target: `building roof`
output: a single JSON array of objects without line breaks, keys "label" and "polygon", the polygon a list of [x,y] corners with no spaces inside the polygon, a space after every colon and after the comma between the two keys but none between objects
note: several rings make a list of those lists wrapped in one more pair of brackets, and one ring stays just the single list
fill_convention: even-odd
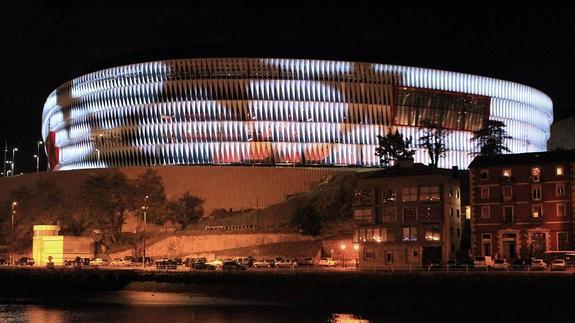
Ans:
[{"label": "building roof", "polygon": [[555,150],[557,151],[514,154],[509,154],[494,156],[478,156],[470,163],[469,168],[490,166],[509,165],[527,164],[546,163],[569,161],[575,160],[575,150]]},{"label": "building roof", "polygon": [[444,175],[456,177],[461,172],[467,172],[464,170],[458,170],[457,168],[451,169],[444,169],[431,166],[427,166],[423,164],[414,162],[412,166],[403,166],[397,165],[387,168],[379,170],[371,171],[366,171],[358,173],[359,179],[373,179],[387,177],[395,177],[418,176],[440,175]]}]

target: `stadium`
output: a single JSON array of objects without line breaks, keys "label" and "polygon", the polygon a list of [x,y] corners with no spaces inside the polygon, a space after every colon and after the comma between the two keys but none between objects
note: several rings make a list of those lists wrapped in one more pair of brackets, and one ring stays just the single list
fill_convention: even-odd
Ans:
[{"label": "stadium", "polygon": [[[470,153],[476,150],[470,141],[473,131],[480,129],[488,119],[504,121],[512,138],[506,143],[513,153],[545,151],[553,116],[551,99],[540,91],[525,85],[480,76],[422,68],[369,63],[295,59],[219,58],[156,61],[109,68],[78,77],[63,84],[50,94],[44,106],[42,120],[42,131],[51,170],[120,167],[141,167],[157,165],[251,165],[327,167],[379,167],[379,160],[375,153],[377,136],[396,129],[416,142],[422,133],[423,125],[432,122],[450,130],[447,140],[448,154],[439,161],[439,167],[449,168],[455,166],[466,168],[473,158]],[[415,157],[416,162],[428,163],[426,152],[418,148]]]}]

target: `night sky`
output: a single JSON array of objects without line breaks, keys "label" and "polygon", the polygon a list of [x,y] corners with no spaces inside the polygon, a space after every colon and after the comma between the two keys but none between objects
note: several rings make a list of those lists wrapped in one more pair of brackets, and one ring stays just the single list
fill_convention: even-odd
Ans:
[{"label": "night sky", "polygon": [[[0,145],[7,138],[9,145],[9,159],[14,145],[20,149],[16,156],[16,173],[35,170],[36,141],[40,140],[41,111],[46,98],[51,91],[66,81],[83,74],[107,67],[144,61],[177,58],[210,57],[265,57],[349,60],[426,67],[476,74],[513,81],[532,86],[548,94],[554,102],[555,121],[575,116],[575,110],[569,100],[575,91],[575,27],[570,11],[564,8],[524,7],[506,10],[498,7],[469,9],[469,5],[460,7],[416,9],[416,5],[381,7],[375,2],[345,8],[330,2],[288,2],[284,5],[274,5],[269,2],[235,2],[231,5],[214,1],[176,5],[160,2],[155,5],[143,5],[138,2],[98,1],[88,4],[75,0],[59,6],[55,2],[3,1],[0,13]],[[45,169],[45,156],[42,155],[41,169]]]}]

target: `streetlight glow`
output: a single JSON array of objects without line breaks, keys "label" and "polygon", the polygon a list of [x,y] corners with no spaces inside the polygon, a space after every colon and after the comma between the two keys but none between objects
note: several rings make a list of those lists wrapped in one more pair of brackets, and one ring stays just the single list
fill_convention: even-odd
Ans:
[{"label": "streetlight glow", "polygon": [[13,148],[12,153],[11,171],[11,176],[13,176],[15,172],[15,152],[19,151],[18,150],[17,146],[16,148]]},{"label": "streetlight glow", "polygon": [[38,141],[37,144],[37,154],[35,155],[36,161],[36,172],[39,172],[39,164],[40,152],[39,154],[40,149],[40,145],[43,145],[43,141]]}]

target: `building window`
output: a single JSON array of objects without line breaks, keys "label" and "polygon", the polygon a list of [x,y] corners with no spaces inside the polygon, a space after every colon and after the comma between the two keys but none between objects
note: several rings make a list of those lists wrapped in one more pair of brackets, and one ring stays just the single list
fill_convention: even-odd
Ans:
[{"label": "building window", "polygon": [[397,200],[395,188],[382,188],[382,201],[383,203],[394,202]]},{"label": "building window", "polygon": [[481,199],[489,199],[489,187],[481,187]]},{"label": "building window", "polygon": [[539,182],[540,180],[540,174],[541,176],[540,168],[538,167],[532,167],[531,170],[531,174],[530,178],[532,182]]},{"label": "building window", "polygon": [[370,250],[366,250],[365,253],[365,259],[373,259],[375,258],[375,254],[374,251]]},{"label": "building window", "polygon": [[417,214],[416,207],[404,207],[403,210],[403,223],[413,223],[417,222]]},{"label": "building window", "polygon": [[557,216],[562,217],[564,217],[566,214],[566,205],[563,203],[561,203],[556,205]]},{"label": "building window", "polygon": [[457,228],[457,238],[460,238],[461,234],[461,232],[460,228]]},{"label": "building window", "polygon": [[458,208],[456,211],[456,217],[459,218],[460,218],[460,211]]},{"label": "building window", "polygon": [[479,175],[480,180],[488,180],[489,178],[489,171],[487,170],[480,170],[480,177]]},{"label": "building window", "polygon": [[382,215],[381,222],[384,223],[396,223],[397,221],[397,215],[396,208],[383,208],[382,211]]},{"label": "building window", "polygon": [[430,241],[440,241],[440,231],[438,227],[434,227],[430,228],[427,228],[425,234],[425,240]]},{"label": "building window", "polygon": [[514,206],[504,206],[503,209],[503,223],[512,223],[514,222],[513,207]]},{"label": "building window", "polygon": [[353,215],[354,221],[365,223],[372,223],[373,221],[373,216],[372,209],[356,209],[353,211]]},{"label": "building window", "polygon": [[402,240],[405,241],[417,241],[417,228],[415,227],[403,227],[403,236]]},{"label": "building window", "polygon": [[564,172],[563,166],[556,166],[555,170],[556,176],[563,176]]},{"label": "building window", "polygon": [[452,227],[450,227],[450,236],[453,237],[454,233],[454,228]]},{"label": "building window", "polygon": [[450,217],[453,217],[454,214],[453,209],[454,208],[451,208],[449,209]]},{"label": "building window", "polygon": [[503,195],[503,200],[506,201],[512,201],[512,186],[508,185],[504,186],[503,187],[503,191],[502,189]]},{"label": "building window", "polygon": [[386,265],[391,264],[393,264],[393,253],[391,252],[386,252],[386,262],[385,260]]},{"label": "building window", "polygon": [[490,207],[488,206],[482,206],[481,209],[481,218],[485,219],[490,218]]},{"label": "building window", "polygon": [[559,196],[564,196],[565,194],[565,183],[556,183],[556,195]]},{"label": "building window", "polygon": [[356,190],[354,193],[353,204],[356,205],[369,205],[373,204],[373,190]]},{"label": "building window", "polygon": [[423,216],[427,219],[432,219],[434,214],[433,209],[432,207],[424,207],[420,210],[420,214],[423,213]]},{"label": "building window", "polygon": [[509,168],[504,168],[502,171],[502,176],[504,179],[508,179],[511,178],[512,174],[512,170]]},{"label": "building window", "polygon": [[459,199],[460,197],[460,193],[459,189],[456,189],[456,198]]},{"label": "building window", "polygon": [[482,255],[488,256],[491,256],[492,252],[491,243],[491,234],[483,234],[481,235],[482,245],[482,251],[481,249]]},{"label": "building window", "polygon": [[539,218],[543,216],[542,209],[542,205],[538,204],[532,206],[532,217],[535,218]]},{"label": "building window", "polygon": [[569,250],[568,235],[568,233],[566,232],[557,232],[557,250]]},{"label": "building window", "polygon": [[451,187],[449,187],[449,197],[452,197],[453,195],[453,188]]},{"label": "building window", "polygon": [[541,184],[532,184],[531,190],[532,192],[532,199],[535,200],[541,200]]},{"label": "building window", "polygon": [[402,201],[417,201],[417,187],[405,187],[403,188],[402,189]]}]

